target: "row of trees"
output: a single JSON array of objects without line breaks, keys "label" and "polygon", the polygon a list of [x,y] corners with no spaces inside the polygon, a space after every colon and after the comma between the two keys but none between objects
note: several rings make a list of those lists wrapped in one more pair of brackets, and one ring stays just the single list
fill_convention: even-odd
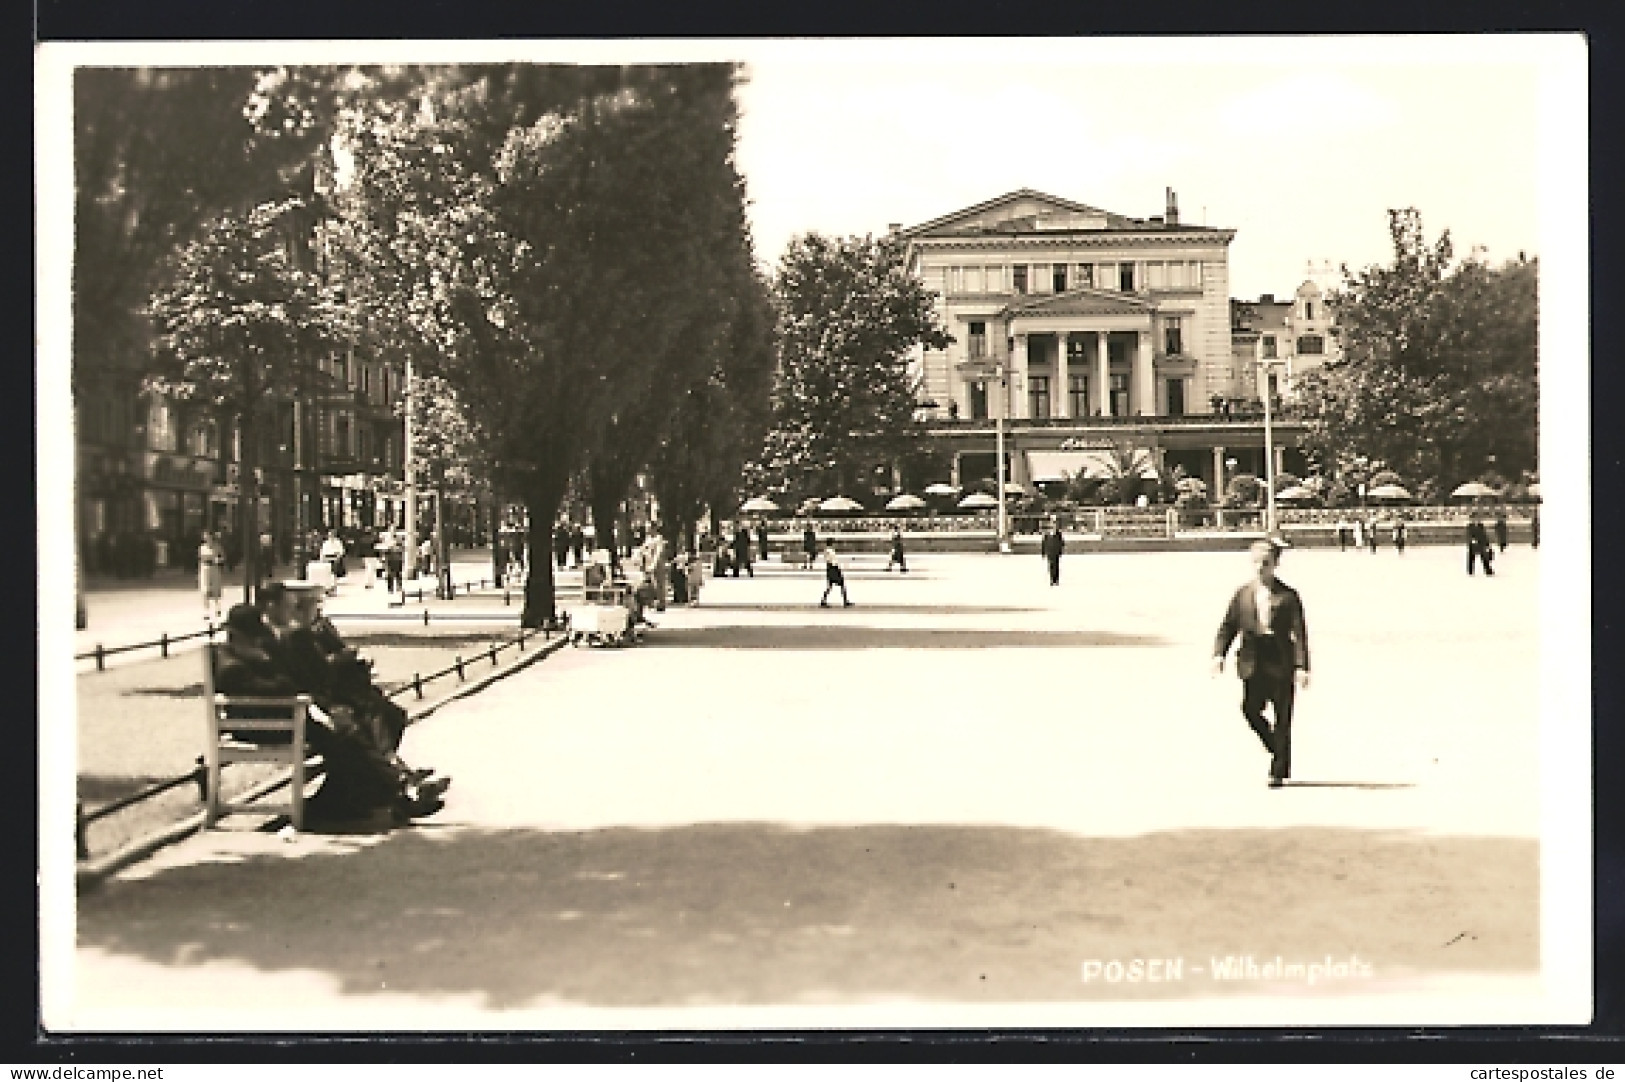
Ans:
[{"label": "row of trees", "polygon": [[[326,352],[407,360],[425,376],[416,423],[431,471],[480,468],[501,493],[521,499],[535,524],[551,523],[572,483],[583,486],[602,537],[637,473],[648,470],[673,541],[701,506],[727,504],[743,461],[760,443],[774,361],[773,314],[766,282],[757,274],[743,215],[744,188],[733,162],[735,70],[726,65],[619,68],[553,68],[514,65],[381,69],[294,69],[262,74],[245,111],[252,133],[282,146],[273,198],[230,199],[183,244],[150,303],[164,390],[205,401],[243,426],[244,482],[252,486],[251,435],[272,393],[291,391],[302,360]],[[544,531],[536,530],[523,621],[533,627],[554,619],[553,587]]]},{"label": "row of trees", "polygon": [[1456,262],[1448,230],[1429,244],[1418,211],[1411,209],[1389,212],[1394,263],[1345,274],[1345,287],[1330,298],[1343,336],[1344,358],[1307,375],[1299,388],[1310,429],[1305,448],[1333,489],[1380,483],[1374,475],[1386,468],[1414,485],[1419,498],[1442,497],[1462,481],[1517,479],[1534,475],[1538,467],[1538,261],[1523,256],[1494,268],[1476,257]]}]

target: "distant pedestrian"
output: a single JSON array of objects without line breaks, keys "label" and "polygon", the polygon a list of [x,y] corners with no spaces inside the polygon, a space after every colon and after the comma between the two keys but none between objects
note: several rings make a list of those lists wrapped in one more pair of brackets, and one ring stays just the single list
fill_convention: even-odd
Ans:
[{"label": "distant pedestrian", "polygon": [[826,544],[823,554],[825,564],[826,586],[820,601],[820,607],[828,607],[828,597],[831,589],[838,586],[842,597],[843,607],[849,607],[853,604],[848,598],[842,569],[836,552],[832,544]]},{"label": "distant pedestrian", "polygon": [[570,529],[569,538],[569,549],[574,565],[579,568],[583,563],[585,551],[585,535],[584,528],[579,524],[573,524]]},{"label": "distant pedestrian", "polygon": [[1377,521],[1374,515],[1366,524],[1365,532],[1366,534],[1366,544],[1371,554],[1377,554],[1379,543],[1379,534]]},{"label": "distant pedestrian", "polygon": [[405,563],[404,542],[396,531],[390,530],[385,532],[380,541],[380,551],[384,564],[386,584],[386,591],[390,593],[401,592],[404,600],[404,567]]},{"label": "distant pedestrian", "polygon": [[561,570],[565,568],[571,551],[572,543],[572,536],[570,528],[562,520],[556,527],[553,535],[552,544],[556,567]]},{"label": "distant pedestrian", "polygon": [[658,611],[665,611],[672,566],[671,555],[671,547],[657,528],[650,532],[646,547],[650,555],[647,562],[651,575],[655,592],[655,606]]},{"label": "distant pedestrian", "polygon": [[1392,526],[1392,540],[1397,553],[1403,555],[1405,550],[1407,538],[1407,528],[1403,519],[1395,517]]},{"label": "distant pedestrian", "polygon": [[210,533],[204,532],[197,551],[199,586],[203,604],[205,620],[211,623],[219,623],[222,615],[223,572],[224,556],[221,546]]},{"label": "distant pedestrian", "polygon": [[1365,543],[1364,532],[1364,521],[1358,517],[1354,519],[1352,526],[1353,536],[1353,544],[1356,549],[1363,547]]},{"label": "distant pedestrian", "polygon": [[345,561],[346,546],[335,531],[329,531],[319,548],[319,558],[329,566],[333,576],[334,589],[336,589],[337,580],[345,576],[347,572]]},{"label": "distant pedestrian", "polygon": [[[1295,688],[1309,686],[1309,650],[1302,602],[1297,592],[1275,577],[1281,547],[1271,540],[1259,540],[1249,547],[1256,577],[1234,592],[1214,642],[1213,671],[1220,674],[1232,642],[1240,637],[1235,666],[1244,685],[1242,713],[1271,756],[1268,785],[1279,789],[1291,775],[1291,733]],[[1273,725],[1264,718],[1264,705],[1271,705]]]},{"label": "distant pedestrian", "polygon": [[1475,561],[1481,564],[1486,577],[1494,575],[1493,565],[1494,553],[1488,533],[1479,517],[1475,514],[1470,518],[1466,531],[1467,561],[1467,574],[1474,574]]},{"label": "distant pedestrian", "polygon": [[1340,551],[1346,551],[1351,541],[1352,527],[1346,519],[1341,519],[1337,524],[1336,529],[1338,542]]},{"label": "distant pedestrian", "polygon": [[756,532],[758,544],[758,558],[765,563],[769,558],[769,550],[768,531],[764,520],[759,519],[757,525]]},{"label": "distant pedestrian", "polygon": [[906,563],[903,538],[900,528],[894,527],[890,542],[890,552],[886,572],[890,572],[894,564],[898,567],[901,573],[907,573],[908,569]]},{"label": "distant pedestrian", "polygon": [[1531,548],[1538,548],[1540,541],[1540,518],[1538,508],[1531,514]]},{"label": "distant pedestrian", "polygon": [[749,529],[745,524],[741,523],[737,528],[733,542],[733,577],[737,578],[742,568],[750,578],[754,578],[754,572],[751,564],[752,554],[752,541]]},{"label": "distant pedestrian", "polygon": [[818,541],[813,528],[809,522],[804,528],[802,540],[802,548],[804,557],[803,568],[810,569],[818,557]]},{"label": "distant pedestrian", "polygon": [[1048,566],[1050,586],[1059,585],[1060,577],[1061,559],[1065,547],[1064,536],[1061,529],[1058,516],[1052,516],[1048,530],[1043,534],[1040,547],[1041,553]]},{"label": "distant pedestrian", "polygon": [[1498,509],[1494,520],[1493,527],[1495,542],[1499,551],[1504,553],[1508,545],[1508,523],[1504,509]]}]

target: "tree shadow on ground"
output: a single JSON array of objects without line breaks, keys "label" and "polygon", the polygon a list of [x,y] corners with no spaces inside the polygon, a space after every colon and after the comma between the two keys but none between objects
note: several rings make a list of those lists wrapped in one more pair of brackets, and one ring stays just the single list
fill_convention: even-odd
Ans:
[{"label": "tree shadow on ground", "polygon": [[737,625],[694,628],[661,628],[650,634],[640,648],[707,648],[759,650],[974,649],[1006,647],[1055,648],[1078,647],[1157,647],[1167,645],[1167,640],[1154,636],[1095,630],[1070,630],[981,628],[877,627],[833,622],[821,625]]},{"label": "tree shadow on ground", "polygon": [[[1310,962],[1359,956],[1376,974],[1534,971],[1539,965],[1537,842],[1520,839],[1447,837],[1329,828],[1173,831],[1126,838],[1092,838],[1043,829],[977,825],[869,825],[809,828],[748,822],[568,831],[423,825],[365,845],[310,836],[295,850],[263,834],[227,854],[107,883],[79,899],[78,944],[170,967],[231,960],[263,971],[312,970],[333,977],[344,993],[479,994],[489,1008],[510,1008],[541,1000],[601,1006],[850,1002],[885,996],[956,1002],[1009,1002],[1247,993],[1304,994],[1371,991],[1351,981],[1315,987],[1215,981],[1194,971],[1225,955]],[[1080,979],[1085,959],[1183,958],[1185,979],[1173,984],[1108,984]]]}]

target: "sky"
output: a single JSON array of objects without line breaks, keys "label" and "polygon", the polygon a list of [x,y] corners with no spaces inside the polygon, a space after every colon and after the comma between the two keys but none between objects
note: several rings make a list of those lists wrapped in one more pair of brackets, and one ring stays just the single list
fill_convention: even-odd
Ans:
[{"label": "sky", "polygon": [[1558,40],[1525,38],[1060,40],[1056,39],[757,43],[746,45],[737,162],[746,180],[757,255],[771,264],[797,233],[881,233],[892,223],[914,225],[1024,186],[1136,218],[1164,213],[1165,188],[1174,188],[1183,221],[1237,230],[1230,249],[1231,296],[1288,295],[1309,275],[1335,284],[1341,264],[1358,268],[1390,259],[1387,210],[1416,206],[1430,238],[1448,228],[1459,256],[1481,244],[1492,263],[1540,251],[1541,68]]}]

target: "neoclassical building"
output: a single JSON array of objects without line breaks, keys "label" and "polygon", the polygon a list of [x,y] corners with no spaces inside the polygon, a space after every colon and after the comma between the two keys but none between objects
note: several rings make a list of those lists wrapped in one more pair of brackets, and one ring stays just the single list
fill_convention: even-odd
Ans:
[{"label": "neoclassical building", "polygon": [[[992,421],[1008,419],[1007,478],[1024,483],[1102,469],[1102,453],[1125,444],[1141,448],[1158,464],[1178,464],[1222,490],[1227,472],[1262,470],[1262,421],[1244,407],[1255,396],[1235,361],[1227,255],[1235,230],[1182,223],[1173,191],[1169,190],[1163,215],[1136,219],[1025,188],[898,232],[907,241],[909,266],[938,297],[939,316],[956,341],[945,351],[925,351],[920,358],[924,395],[935,430],[952,451],[956,483],[993,475]],[[1280,432],[1288,445],[1296,439],[1288,422]]]}]

